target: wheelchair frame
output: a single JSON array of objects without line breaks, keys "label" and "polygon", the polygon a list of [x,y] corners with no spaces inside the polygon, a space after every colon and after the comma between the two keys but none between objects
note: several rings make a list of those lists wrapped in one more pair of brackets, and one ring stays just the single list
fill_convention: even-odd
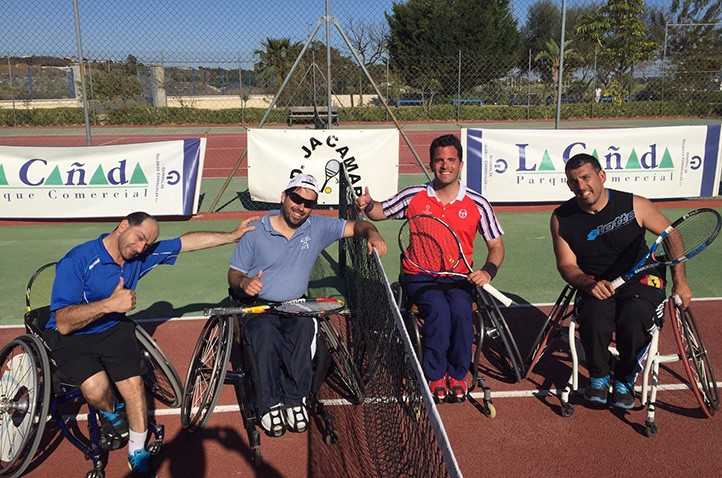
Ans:
[{"label": "wheelchair frame", "polygon": [[[483,391],[483,412],[488,417],[493,419],[496,415],[496,410],[492,402],[490,388],[486,386],[485,380],[479,369],[479,365],[485,339],[490,339],[495,349],[498,358],[508,374],[516,381],[521,380],[521,359],[514,339],[493,297],[481,288],[477,288],[474,297],[472,318],[474,327],[474,342],[475,348],[470,369],[472,380],[468,392],[471,393],[477,386]],[[400,281],[392,284],[391,288],[402,316],[418,360],[422,360],[423,348],[421,333],[421,325],[422,319],[415,305],[409,303]]]},{"label": "wheelchair frame", "polygon": [[[202,330],[193,352],[184,386],[181,408],[181,426],[192,434],[207,424],[219,397],[222,385],[229,383],[234,384],[241,413],[249,440],[253,466],[258,467],[262,464],[260,422],[260,413],[255,404],[258,399],[256,395],[253,376],[254,361],[252,352],[243,339],[244,319],[248,317],[242,308],[235,309],[225,309],[225,313],[216,314],[212,308],[205,313],[210,315]],[[338,443],[339,436],[333,425],[333,420],[325,411],[323,404],[318,400],[316,394],[323,381],[332,375],[331,367],[335,367],[337,377],[351,395],[354,403],[363,402],[363,384],[346,345],[339,331],[329,318],[322,315],[318,320],[320,337],[326,347],[318,346],[311,394],[308,408],[324,422],[324,441],[328,446]],[[238,344],[238,358],[234,360],[231,344]],[[319,373],[323,374],[323,379],[319,379]]]},{"label": "wheelchair frame", "polygon": [[[660,327],[656,327],[652,334],[643,369],[640,402],[646,411],[645,424],[645,434],[650,438],[658,432],[658,426],[655,420],[656,398],[659,381],[659,364],[682,361],[692,391],[706,416],[711,417],[720,406],[719,394],[711,363],[694,316],[690,308],[683,308],[670,298],[666,302],[672,330],[679,350],[676,354],[661,354],[658,348]],[[563,335],[562,326],[563,322],[569,319],[567,334],[572,362],[572,372],[564,388],[560,391],[561,415],[570,418],[575,410],[569,400],[572,393],[578,391],[579,360],[576,342],[576,322],[572,302],[577,290],[566,284],[547,318],[527,359],[528,367],[525,376],[529,376],[532,370],[553,340]],[[610,353],[616,354],[614,347],[610,347]]]},{"label": "wheelchair frame", "polygon": [[[1,372],[0,385],[0,476],[19,477],[33,461],[43,436],[48,414],[52,416],[63,436],[84,454],[93,464],[93,468],[85,474],[87,478],[103,478],[105,464],[102,458],[101,438],[96,409],[88,404],[88,437],[83,436],[81,432],[72,430],[59,409],[62,404],[83,399],[79,386],[64,383],[55,372],[55,363],[42,336],[42,330],[49,316],[49,306],[31,308],[32,287],[34,283],[53,284],[49,278],[54,262],[40,267],[29,281],[26,291],[26,303],[28,310],[25,317],[25,325],[27,333],[18,337],[0,349]],[[171,362],[148,333],[136,324],[135,331],[145,369],[143,380],[147,389],[155,399],[171,407],[176,407],[180,404],[181,392],[180,379]],[[164,435],[164,427],[149,419],[149,429],[154,439],[149,446],[149,450],[153,455],[160,452]],[[10,449],[5,448],[7,438],[24,430],[19,444],[13,443]],[[20,363],[25,363],[24,368],[16,369]],[[25,379],[31,388],[22,384]],[[49,290],[45,298],[49,304]]]}]

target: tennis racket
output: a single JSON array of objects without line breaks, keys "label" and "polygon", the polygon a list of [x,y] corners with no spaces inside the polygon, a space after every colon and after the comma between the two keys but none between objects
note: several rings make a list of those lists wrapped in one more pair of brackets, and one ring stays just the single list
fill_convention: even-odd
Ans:
[{"label": "tennis racket", "polygon": [[[699,254],[715,240],[719,233],[722,219],[717,211],[707,208],[700,208],[692,211],[679,218],[660,234],[643,258],[628,272],[610,282],[616,289],[622,285],[634,276],[646,270],[659,266],[671,266],[685,261]],[[650,258],[650,263],[646,264]]]},{"label": "tennis racket", "polygon": [[[433,216],[421,214],[407,219],[401,227],[398,236],[399,245],[403,255],[408,261],[419,269],[434,275],[455,276],[467,278],[472,269],[465,256],[459,239],[450,227],[443,221]],[[508,308],[513,301],[488,283],[483,286],[483,289]]]},{"label": "tennis racket", "polygon": [[242,315],[264,313],[272,313],[284,316],[301,316],[318,317],[329,314],[339,312],[345,308],[345,303],[340,300],[332,298],[317,298],[313,299],[298,299],[289,301],[270,303],[246,307],[226,307],[208,308],[204,311],[206,316],[221,315],[229,315],[238,314]]}]

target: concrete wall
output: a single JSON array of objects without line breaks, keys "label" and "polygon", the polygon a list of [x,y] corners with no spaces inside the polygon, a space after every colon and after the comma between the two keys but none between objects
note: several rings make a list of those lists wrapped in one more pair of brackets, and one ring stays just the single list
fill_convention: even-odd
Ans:
[{"label": "concrete wall", "polygon": [[[223,109],[240,109],[242,105],[241,99],[237,96],[186,96],[182,97],[172,96],[165,96],[164,92],[156,97],[157,106],[163,106],[163,99],[170,108],[187,107],[216,110]],[[82,103],[74,99],[43,99],[27,101],[15,100],[15,108],[31,108],[82,107]],[[267,109],[273,99],[273,95],[252,95],[246,103],[246,107]],[[351,107],[351,95],[334,95],[333,100],[333,106]],[[364,106],[370,105],[372,100],[376,99],[377,95],[364,95],[363,102]],[[13,102],[9,100],[0,101],[0,108],[13,108]],[[359,106],[359,95],[354,95],[354,105]]]}]

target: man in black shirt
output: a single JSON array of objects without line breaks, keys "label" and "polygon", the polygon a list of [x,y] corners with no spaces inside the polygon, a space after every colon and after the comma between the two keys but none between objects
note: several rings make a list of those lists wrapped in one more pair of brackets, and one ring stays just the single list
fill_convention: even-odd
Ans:
[{"label": "man in black shirt", "polygon": [[[641,370],[640,363],[648,348],[651,335],[663,314],[663,302],[665,297],[664,270],[652,270],[631,279],[616,290],[610,282],[632,268],[646,253],[645,230],[658,235],[671,223],[648,199],[632,194],[605,188],[606,175],[596,158],[587,154],[576,154],[565,165],[567,184],[575,196],[553,211],[550,224],[557,267],[563,279],[579,290],[575,306],[581,342],[585,352],[590,381],[584,395],[588,401],[606,404],[610,381],[610,356],[608,348],[614,332],[619,358],[613,372],[614,384],[611,405],[627,409],[634,408],[633,388],[637,373]],[[686,281],[683,263],[672,267],[673,293],[679,295],[686,307],[693,296]]]}]

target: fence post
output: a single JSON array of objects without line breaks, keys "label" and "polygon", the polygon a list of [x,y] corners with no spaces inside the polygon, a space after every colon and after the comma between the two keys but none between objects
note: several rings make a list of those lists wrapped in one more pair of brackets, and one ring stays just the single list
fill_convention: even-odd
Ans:
[{"label": "fence post", "polygon": [[167,107],[167,98],[165,86],[165,71],[163,65],[151,65],[150,68],[152,80],[152,87],[154,103],[153,107]]}]

